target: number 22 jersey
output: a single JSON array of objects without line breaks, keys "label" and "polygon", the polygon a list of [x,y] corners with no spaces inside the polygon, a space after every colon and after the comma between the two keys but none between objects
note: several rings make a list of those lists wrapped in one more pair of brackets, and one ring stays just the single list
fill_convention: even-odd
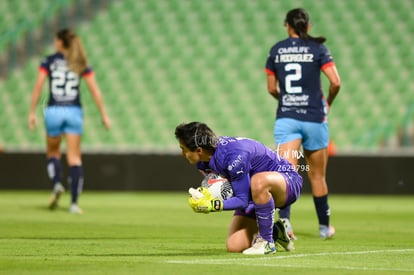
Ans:
[{"label": "number 22 jersey", "polygon": [[[49,79],[49,88],[50,96],[49,94],[48,106],[81,106],[79,85],[80,87],[80,76],[68,68],[67,62],[62,53],[56,53],[46,57],[41,63],[39,69],[47,74]],[[82,77],[86,77],[92,74],[93,70],[88,66],[81,75]]]}]

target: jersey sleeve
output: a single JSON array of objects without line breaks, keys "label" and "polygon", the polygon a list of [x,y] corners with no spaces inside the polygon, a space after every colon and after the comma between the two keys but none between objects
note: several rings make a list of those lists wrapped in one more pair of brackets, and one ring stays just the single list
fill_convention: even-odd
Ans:
[{"label": "jersey sleeve", "polygon": [[272,57],[271,52],[270,52],[266,61],[265,68],[265,73],[268,75],[276,75],[276,72],[274,64],[274,58],[276,57]]},{"label": "jersey sleeve", "polygon": [[44,58],[41,62],[39,66],[39,71],[41,71],[47,74],[49,74],[49,63],[48,58]]},{"label": "jersey sleeve", "polygon": [[230,181],[232,185],[233,191],[234,196],[228,199],[223,201],[223,210],[245,209],[248,205],[250,198],[249,193],[250,195],[250,179],[249,175],[245,175],[243,178],[235,181]]},{"label": "jersey sleeve", "polygon": [[82,77],[88,77],[94,74],[94,72],[92,68],[93,67],[88,66],[84,71],[82,74]]},{"label": "jersey sleeve", "polygon": [[334,65],[333,57],[332,56],[330,52],[324,44],[321,44],[320,47],[320,56],[319,58],[320,62],[320,66],[322,71],[327,68],[333,65]]},{"label": "jersey sleeve", "polygon": [[249,155],[246,153],[239,153],[237,154],[231,155],[227,158],[226,163],[227,164],[226,168],[229,179],[232,185],[233,191],[234,196],[228,199],[223,201],[223,210],[243,209],[247,207],[251,196],[250,193],[250,176],[249,172],[251,168],[250,163]]}]

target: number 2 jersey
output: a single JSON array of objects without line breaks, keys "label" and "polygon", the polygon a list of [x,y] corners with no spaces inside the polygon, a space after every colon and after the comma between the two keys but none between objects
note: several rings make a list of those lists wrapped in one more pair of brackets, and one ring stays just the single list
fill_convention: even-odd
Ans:
[{"label": "number 2 jersey", "polygon": [[[48,102],[48,106],[81,106],[79,85],[80,87],[80,76],[69,69],[63,54],[59,53],[54,54],[46,57],[41,63],[39,69],[47,74],[49,79],[49,91],[50,93]],[[83,77],[93,74],[93,70],[88,66],[81,75]]]},{"label": "number 2 jersey", "polygon": [[275,44],[271,49],[266,62],[265,72],[269,75],[273,75],[278,79],[280,91],[278,108],[276,113],[277,118],[291,118],[303,121],[317,122],[319,123],[325,121],[327,112],[326,103],[323,96],[320,73],[325,69],[335,64],[329,51],[323,44],[310,40],[290,37]]}]

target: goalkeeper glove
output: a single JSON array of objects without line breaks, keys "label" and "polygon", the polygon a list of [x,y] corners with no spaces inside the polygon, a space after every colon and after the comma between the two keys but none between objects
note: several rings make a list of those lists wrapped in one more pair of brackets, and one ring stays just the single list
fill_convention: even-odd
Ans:
[{"label": "goalkeeper glove", "polygon": [[223,201],[220,199],[209,199],[204,197],[200,199],[195,199],[191,197],[190,196],[189,201],[190,206],[195,212],[200,213],[218,212],[223,210]]},{"label": "goalkeeper glove", "polygon": [[194,211],[198,213],[205,213],[222,211],[223,209],[223,202],[222,200],[217,198],[213,198],[211,194],[208,190],[207,188],[198,188],[197,190],[204,195],[200,198],[189,197],[188,201],[190,206],[193,210]]}]

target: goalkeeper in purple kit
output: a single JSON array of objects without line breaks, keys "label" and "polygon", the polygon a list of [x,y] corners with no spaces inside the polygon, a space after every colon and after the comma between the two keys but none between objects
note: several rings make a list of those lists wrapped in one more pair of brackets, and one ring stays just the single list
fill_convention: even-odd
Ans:
[{"label": "goalkeeper in purple kit", "polygon": [[287,234],[286,225],[280,220],[274,222],[275,209],[289,206],[299,198],[302,188],[302,179],[291,164],[269,148],[257,141],[251,139],[239,137],[218,137],[206,124],[198,122],[177,125],[175,135],[179,143],[183,155],[191,164],[195,164],[203,172],[213,172],[226,178],[231,182],[233,190],[233,197],[223,200],[209,196],[197,199],[190,198],[190,205],[195,212],[206,213],[227,210],[235,210],[230,227],[226,244],[228,252],[241,252],[252,255],[271,254],[276,252],[275,242],[279,244],[287,251],[294,250],[293,243]]}]

